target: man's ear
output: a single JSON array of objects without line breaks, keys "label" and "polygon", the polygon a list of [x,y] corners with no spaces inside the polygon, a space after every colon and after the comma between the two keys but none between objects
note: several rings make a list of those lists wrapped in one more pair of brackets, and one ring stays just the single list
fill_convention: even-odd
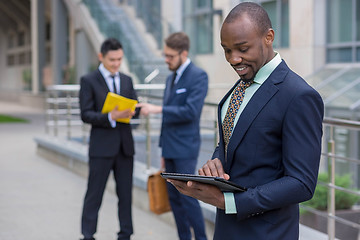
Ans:
[{"label": "man's ear", "polygon": [[182,60],[185,61],[188,56],[188,51],[184,50],[185,51],[182,51],[180,55]]},{"label": "man's ear", "polygon": [[103,59],[103,57],[102,53],[98,53],[98,59],[101,63]]},{"label": "man's ear", "polygon": [[266,34],[265,37],[265,43],[268,45],[272,45],[272,44],[274,40],[274,34],[275,36],[274,31],[271,27]]}]

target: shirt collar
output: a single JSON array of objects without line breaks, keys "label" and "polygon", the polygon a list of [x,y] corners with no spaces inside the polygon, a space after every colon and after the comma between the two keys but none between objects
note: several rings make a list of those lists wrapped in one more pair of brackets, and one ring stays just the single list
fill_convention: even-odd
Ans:
[{"label": "shirt collar", "polygon": [[191,62],[191,61],[188,57],[185,62],[176,70],[177,78],[180,78],[183,73],[187,67]]},{"label": "shirt collar", "polygon": [[270,75],[281,62],[282,60],[280,54],[277,52],[274,53],[276,54],[275,56],[272,60],[267,63],[261,68],[260,69],[255,76],[254,81],[254,82],[259,84],[261,85]]},{"label": "shirt collar", "polygon": [[[103,63],[102,62],[99,66],[99,68],[98,68],[101,73],[104,77],[105,78],[111,77],[113,74],[104,67]],[[117,73],[116,71],[115,76],[118,76],[118,72]]]}]

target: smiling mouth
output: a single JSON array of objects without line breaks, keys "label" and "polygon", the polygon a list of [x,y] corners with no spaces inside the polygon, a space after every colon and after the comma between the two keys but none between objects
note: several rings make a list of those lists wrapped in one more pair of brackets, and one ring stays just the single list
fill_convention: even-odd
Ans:
[{"label": "smiling mouth", "polygon": [[234,69],[237,71],[241,71],[245,70],[246,67],[239,67]]}]

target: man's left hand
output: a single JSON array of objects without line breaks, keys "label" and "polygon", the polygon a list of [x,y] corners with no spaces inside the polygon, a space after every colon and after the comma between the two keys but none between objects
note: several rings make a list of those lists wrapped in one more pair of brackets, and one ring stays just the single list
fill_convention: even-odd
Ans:
[{"label": "man's left hand", "polygon": [[186,181],[188,182],[169,179],[167,181],[173,184],[174,188],[175,186],[179,192],[185,195],[187,195],[214,206],[220,209],[225,209],[225,202],[223,193],[222,193],[218,187],[209,184],[205,184],[193,181]]}]

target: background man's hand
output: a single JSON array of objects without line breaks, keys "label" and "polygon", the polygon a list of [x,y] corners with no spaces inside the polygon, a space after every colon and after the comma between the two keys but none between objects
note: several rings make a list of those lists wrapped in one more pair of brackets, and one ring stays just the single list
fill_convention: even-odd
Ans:
[{"label": "background man's hand", "polygon": [[155,104],[143,103],[136,104],[138,105],[136,106],[141,108],[140,113],[141,115],[148,116],[150,114],[154,114],[161,113],[162,111],[162,106],[154,105]]}]

